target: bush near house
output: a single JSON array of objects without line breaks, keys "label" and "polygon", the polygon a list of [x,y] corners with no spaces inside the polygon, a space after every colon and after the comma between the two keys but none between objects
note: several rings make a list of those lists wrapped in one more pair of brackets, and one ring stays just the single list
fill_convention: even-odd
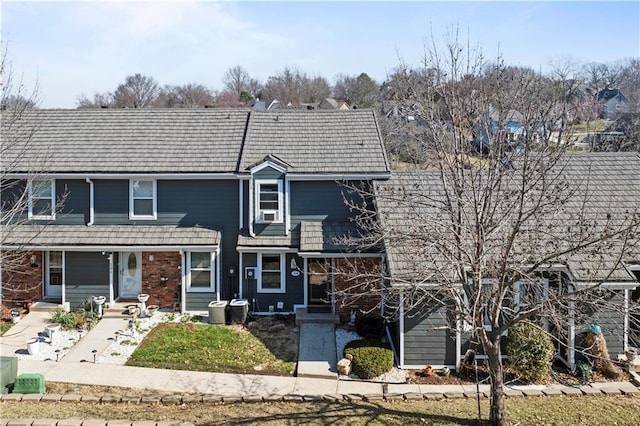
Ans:
[{"label": "bush near house", "polygon": [[526,320],[518,322],[509,328],[509,341],[507,345],[507,353],[509,361],[509,365],[513,372],[523,380],[529,382],[537,382],[542,380],[550,374],[554,350],[553,342],[546,332],[532,322]]},{"label": "bush near house", "polygon": [[363,379],[371,379],[379,376],[393,369],[394,361],[393,353],[388,344],[384,344],[377,340],[373,339],[361,339],[349,342],[345,347],[344,352],[345,358],[348,354],[353,356],[353,373]]}]

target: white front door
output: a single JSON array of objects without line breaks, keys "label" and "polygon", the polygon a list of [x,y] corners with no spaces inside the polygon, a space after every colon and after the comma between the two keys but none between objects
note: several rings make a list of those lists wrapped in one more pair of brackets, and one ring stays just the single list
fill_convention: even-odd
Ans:
[{"label": "white front door", "polygon": [[119,297],[124,298],[135,298],[142,292],[141,277],[141,252],[120,252],[120,274]]},{"label": "white front door", "polygon": [[64,269],[64,252],[59,251],[44,252],[46,265],[45,274],[45,298],[50,298],[57,299],[62,297],[62,292]]}]

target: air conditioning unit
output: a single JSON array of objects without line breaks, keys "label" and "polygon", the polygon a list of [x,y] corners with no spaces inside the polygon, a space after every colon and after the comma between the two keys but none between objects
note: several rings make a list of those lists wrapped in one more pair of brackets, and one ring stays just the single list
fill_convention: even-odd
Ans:
[{"label": "air conditioning unit", "polygon": [[262,211],[261,214],[261,221],[265,223],[269,223],[277,221],[278,217],[278,212],[276,211]]}]

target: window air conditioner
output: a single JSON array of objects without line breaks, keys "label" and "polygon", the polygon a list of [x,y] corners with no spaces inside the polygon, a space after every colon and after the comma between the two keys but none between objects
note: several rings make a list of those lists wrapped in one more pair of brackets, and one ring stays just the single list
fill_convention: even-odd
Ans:
[{"label": "window air conditioner", "polygon": [[261,214],[261,221],[267,223],[275,222],[277,219],[278,215],[276,211],[262,211]]}]

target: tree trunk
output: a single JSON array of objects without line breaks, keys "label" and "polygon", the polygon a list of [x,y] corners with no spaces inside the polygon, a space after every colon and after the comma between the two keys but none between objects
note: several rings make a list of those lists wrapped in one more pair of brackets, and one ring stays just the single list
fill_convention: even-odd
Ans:
[{"label": "tree trunk", "polygon": [[493,340],[490,345],[486,345],[487,357],[489,365],[489,372],[491,379],[491,391],[490,422],[495,425],[506,425],[504,402],[503,375],[503,369],[501,357],[500,340],[500,335],[491,340]]}]

